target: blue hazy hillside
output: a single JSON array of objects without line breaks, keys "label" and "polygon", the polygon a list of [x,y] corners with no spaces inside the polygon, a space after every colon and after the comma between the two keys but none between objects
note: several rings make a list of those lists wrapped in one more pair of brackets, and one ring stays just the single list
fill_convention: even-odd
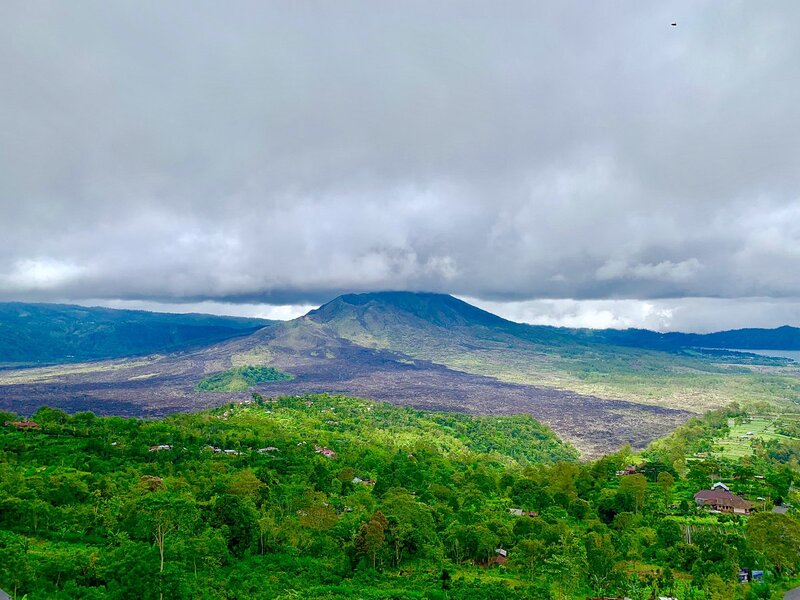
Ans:
[{"label": "blue hazy hillside", "polygon": [[58,363],[130,356],[159,352],[176,351],[210,344],[251,333],[267,325],[270,321],[255,319],[194,314],[171,314],[54,304],[0,303],[0,364],[27,364]]}]

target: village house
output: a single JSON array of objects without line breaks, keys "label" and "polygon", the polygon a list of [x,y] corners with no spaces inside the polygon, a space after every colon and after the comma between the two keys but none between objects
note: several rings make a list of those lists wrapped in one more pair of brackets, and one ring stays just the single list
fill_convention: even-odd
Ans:
[{"label": "village house", "polygon": [[374,486],[376,482],[374,480],[368,479],[363,479],[357,476],[353,478],[352,483],[356,484],[360,484],[368,486]]},{"label": "village house", "polygon": [[507,563],[508,557],[508,551],[498,547],[495,551],[496,555],[487,561],[487,566],[498,565],[503,565]]},{"label": "village house", "polygon": [[163,445],[150,446],[148,450],[148,452],[166,451],[173,449],[171,445],[161,444]]},{"label": "village house", "polygon": [[727,513],[742,514],[746,515],[751,513],[752,503],[730,492],[729,488],[724,483],[717,483],[709,490],[702,490],[693,495],[698,506],[706,506],[713,510]]},{"label": "village house", "polygon": [[332,450],[328,448],[317,446],[315,446],[315,452],[323,455],[329,458],[335,459],[337,457],[336,453]]},{"label": "village house", "polygon": [[12,426],[17,429],[24,430],[37,430],[42,428],[38,424],[32,421],[5,421],[4,426]]},{"label": "village house", "polygon": [[761,570],[741,569],[738,574],[738,579],[739,583],[756,582],[763,582],[764,572],[765,571]]},{"label": "village house", "polygon": [[232,455],[238,455],[239,451],[232,449],[224,449],[210,445],[205,447],[206,450],[209,450],[215,453],[221,454]]},{"label": "village house", "polygon": [[538,516],[538,512],[532,511],[525,511],[521,509],[517,508],[509,508],[509,513],[515,516],[521,516],[534,517]]},{"label": "village house", "polygon": [[260,453],[266,453],[279,451],[280,450],[276,447],[272,446],[268,446],[268,447],[258,449],[257,452]]}]

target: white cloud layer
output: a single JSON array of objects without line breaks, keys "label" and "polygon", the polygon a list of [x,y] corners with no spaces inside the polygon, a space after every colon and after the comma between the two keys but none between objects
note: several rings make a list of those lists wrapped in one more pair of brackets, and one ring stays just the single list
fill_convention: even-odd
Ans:
[{"label": "white cloud layer", "polygon": [[290,320],[305,314],[317,306],[309,305],[278,305],[243,303],[228,303],[209,301],[205,301],[190,303],[170,303],[136,300],[85,299],[76,301],[72,300],[62,300],[66,303],[73,303],[90,307],[101,307],[119,309],[183,314],[190,313],[209,314],[257,318],[275,320]]},{"label": "white cloud layer", "polygon": [[800,327],[800,299],[741,298],[737,299],[691,298],[657,300],[589,300],[553,299],[512,302],[494,302],[462,297],[466,301],[513,321],[538,325],[602,329],[607,328],[640,328],[661,331],[676,331],[704,333],[723,330],[751,327],[773,328],[788,324]]},{"label": "white cloud layer", "polygon": [[8,291],[12,293],[26,293],[38,291],[56,290],[79,278],[83,274],[84,268],[65,262],[49,258],[44,259],[21,259],[15,262],[9,271],[4,274],[0,273],[0,291]]}]

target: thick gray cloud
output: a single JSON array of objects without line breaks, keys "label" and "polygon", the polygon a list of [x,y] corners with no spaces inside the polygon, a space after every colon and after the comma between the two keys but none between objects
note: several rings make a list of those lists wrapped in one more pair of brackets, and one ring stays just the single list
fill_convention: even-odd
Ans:
[{"label": "thick gray cloud", "polygon": [[4,2],[0,7],[0,298],[313,304],[346,290],[425,289],[496,301],[567,298],[581,300],[713,298],[789,301],[800,296],[800,86],[799,4],[698,1],[649,3],[633,0],[601,3],[333,2]]}]

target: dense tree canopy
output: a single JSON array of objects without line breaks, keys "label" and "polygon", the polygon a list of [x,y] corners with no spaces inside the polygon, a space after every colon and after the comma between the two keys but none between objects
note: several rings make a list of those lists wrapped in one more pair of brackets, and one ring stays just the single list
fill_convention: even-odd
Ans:
[{"label": "dense tree canopy", "polygon": [[[32,417],[41,429],[0,428],[0,588],[30,599],[103,598],[581,598],[591,594],[638,598],[679,593],[681,598],[761,598],[800,570],[800,525],[793,514],[772,514],[777,497],[790,499],[798,455],[791,443],[759,445],[753,455],[736,460],[694,457],[746,414],[736,408],[696,419],[638,457],[627,448],[594,462],[577,463],[575,451],[558,441],[547,428],[526,417],[486,418],[420,412],[337,396],[320,395],[266,400],[255,394],[253,401],[202,413],[149,421],[67,413],[45,408]],[[693,493],[710,482],[712,474],[731,483],[737,492],[765,498],[751,517],[709,513],[695,506]],[[738,584],[740,569],[760,569],[768,572],[765,584]],[[18,419],[5,413],[0,422]]]}]

